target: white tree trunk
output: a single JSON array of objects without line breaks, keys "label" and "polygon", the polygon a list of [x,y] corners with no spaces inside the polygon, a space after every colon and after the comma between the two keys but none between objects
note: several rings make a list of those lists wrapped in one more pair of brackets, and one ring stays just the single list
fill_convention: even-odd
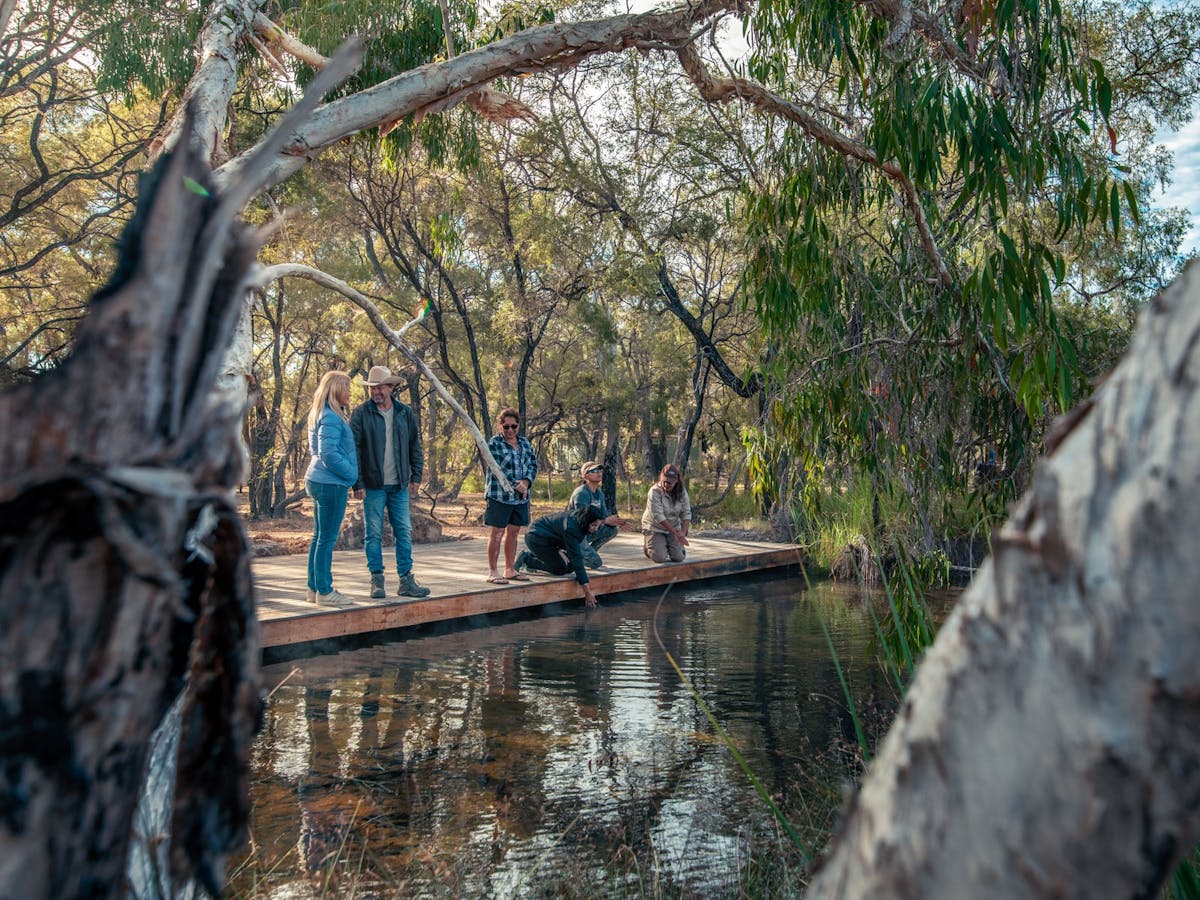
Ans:
[{"label": "white tree trunk", "polygon": [[944,626],[917,675],[905,702],[807,895],[813,897],[1151,897],[1200,836],[1200,397],[1200,266],[1193,264],[1175,284],[1146,308],[1127,356],[1090,401],[1070,416],[994,548],[994,553]]}]

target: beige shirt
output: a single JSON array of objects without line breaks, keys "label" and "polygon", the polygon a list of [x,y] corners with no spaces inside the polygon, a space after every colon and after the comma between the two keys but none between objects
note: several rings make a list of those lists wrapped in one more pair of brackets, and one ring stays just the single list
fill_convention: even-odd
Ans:
[{"label": "beige shirt", "polygon": [[649,490],[646,507],[641,520],[642,530],[663,533],[670,533],[657,523],[667,521],[678,531],[683,531],[683,523],[691,521],[690,501],[686,489],[682,490],[680,498],[676,500],[656,483]]}]

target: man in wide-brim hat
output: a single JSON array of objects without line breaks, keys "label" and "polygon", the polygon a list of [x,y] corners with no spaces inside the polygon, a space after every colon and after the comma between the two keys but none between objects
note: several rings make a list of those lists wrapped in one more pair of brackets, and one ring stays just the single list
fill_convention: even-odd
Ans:
[{"label": "man in wide-brim hat", "polygon": [[378,600],[386,597],[382,544],[383,517],[386,512],[394,534],[396,567],[399,580],[397,595],[416,598],[428,596],[431,591],[417,582],[412,572],[412,557],[410,497],[418,492],[423,475],[423,451],[418,424],[411,408],[393,397],[393,387],[401,382],[386,366],[371,366],[364,384],[370,397],[354,411],[350,422],[359,458],[359,480],[355,485],[355,496],[363,501],[364,549],[371,580],[371,597]]}]

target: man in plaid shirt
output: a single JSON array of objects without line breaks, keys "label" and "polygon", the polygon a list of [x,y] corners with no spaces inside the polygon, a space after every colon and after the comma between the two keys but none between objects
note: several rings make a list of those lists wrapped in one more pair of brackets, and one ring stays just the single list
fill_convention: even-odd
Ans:
[{"label": "man in plaid shirt", "polygon": [[[530,442],[519,434],[520,416],[514,408],[506,407],[498,413],[499,433],[489,440],[489,450],[510,483],[511,490],[505,491],[488,469],[486,487],[487,506],[483,522],[491,528],[488,544],[489,582],[495,584],[506,584],[511,580],[526,581],[529,576],[515,570],[514,565],[520,528],[530,524],[529,490],[538,470],[536,456]],[[505,564],[503,572],[498,568],[500,548],[503,541]]]}]

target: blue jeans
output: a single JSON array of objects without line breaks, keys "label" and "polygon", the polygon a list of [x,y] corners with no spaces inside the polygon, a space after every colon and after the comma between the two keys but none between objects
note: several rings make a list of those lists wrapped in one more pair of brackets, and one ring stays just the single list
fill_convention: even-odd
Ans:
[{"label": "blue jeans", "polygon": [[332,589],[332,557],[334,545],[337,540],[347,504],[348,488],[342,485],[314,482],[306,479],[306,491],[314,503],[314,530],[308,558],[308,588],[314,590],[319,594],[328,594]]},{"label": "blue jeans", "polygon": [[592,549],[597,550],[602,546],[613,538],[619,533],[616,527],[601,523],[598,529],[594,532],[585,537],[585,541]]},{"label": "blue jeans", "polygon": [[596,531],[586,536],[582,544],[586,564],[595,567],[602,564],[602,560],[598,552],[599,548],[617,535],[618,529],[614,526],[610,526],[602,523]]},{"label": "blue jeans", "polygon": [[378,489],[366,489],[363,504],[364,528],[364,547],[369,573],[382,574],[384,570],[382,555],[382,528],[385,509],[394,535],[397,574],[402,576],[410,573],[412,568],[411,520],[408,487],[393,485]]}]

